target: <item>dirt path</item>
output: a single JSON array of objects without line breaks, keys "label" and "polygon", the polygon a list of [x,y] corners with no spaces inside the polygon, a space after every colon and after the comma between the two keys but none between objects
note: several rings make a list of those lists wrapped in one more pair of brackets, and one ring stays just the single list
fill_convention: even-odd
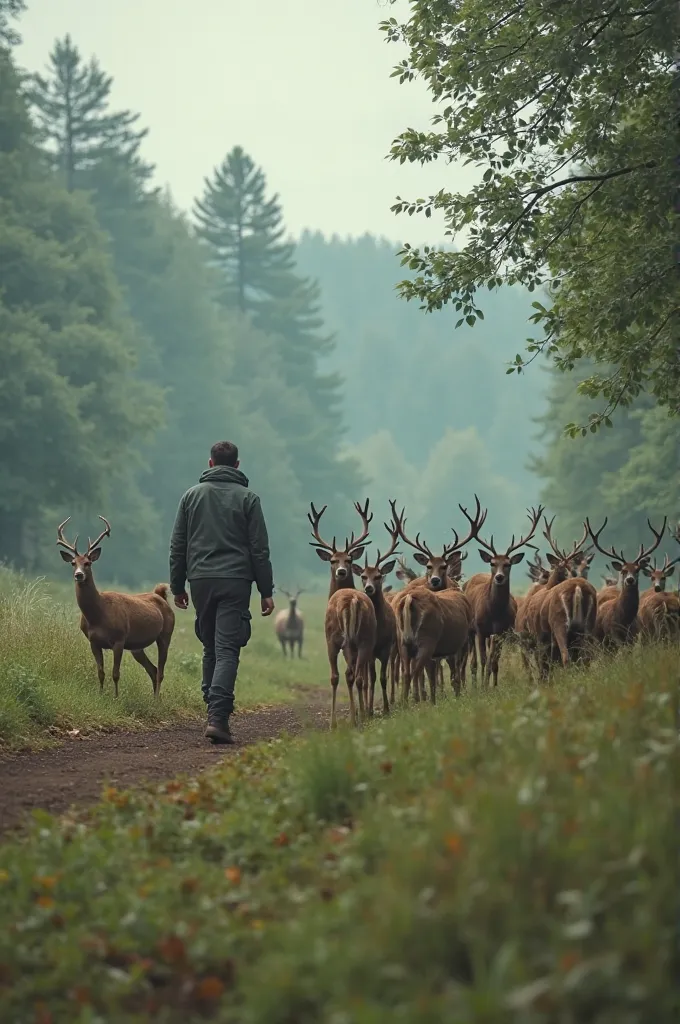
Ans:
[{"label": "dirt path", "polygon": [[19,825],[27,813],[38,807],[53,813],[65,812],[70,806],[94,802],[101,794],[102,786],[106,781],[120,788],[126,788],[149,781],[160,781],[183,773],[196,774],[235,753],[245,745],[285,733],[296,734],[307,728],[327,727],[328,718],[327,701],[307,699],[305,703],[280,706],[263,711],[247,712],[234,715],[233,726],[236,743],[233,747],[212,746],[203,737],[204,723],[193,723],[145,732],[125,732],[70,739],[58,748],[40,752],[29,752],[0,757],[0,834]]}]

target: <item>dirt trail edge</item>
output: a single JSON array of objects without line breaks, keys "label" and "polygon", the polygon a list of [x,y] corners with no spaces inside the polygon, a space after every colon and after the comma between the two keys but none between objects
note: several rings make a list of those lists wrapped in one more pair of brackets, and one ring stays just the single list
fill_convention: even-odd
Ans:
[{"label": "dirt trail edge", "polygon": [[112,733],[68,740],[60,747],[46,751],[21,753],[0,757],[0,834],[19,826],[31,810],[38,808],[57,814],[72,806],[92,803],[100,797],[103,785],[106,781],[121,789],[148,782],[158,782],[183,773],[196,774],[218,763],[222,758],[232,756],[243,746],[286,733],[295,734],[310,728],[327,727],[328,713],[325,701],[312,703],[284,705],[261,711],[245,712],[234,716],[233,727],[236,743],[233,747],[213,746],[204,739],[204,722],[190,722],[152,731]]}]

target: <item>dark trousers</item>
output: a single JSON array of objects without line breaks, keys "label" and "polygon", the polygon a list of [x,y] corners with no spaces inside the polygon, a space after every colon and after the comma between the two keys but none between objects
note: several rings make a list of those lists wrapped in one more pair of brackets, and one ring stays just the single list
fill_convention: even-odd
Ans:
[{"label": "dark trousers", "polygon": [[251,632],[251,617],[249,609],[252,584],[248,580],[236,579],[197,579],[190,582],[191,597],[196,611],[195,632],[203,646],[203,666],[202,683],[203,697],[210,711],[221,717],[230,716],[234,707],[234,693],[241,648],[247,645]]}]

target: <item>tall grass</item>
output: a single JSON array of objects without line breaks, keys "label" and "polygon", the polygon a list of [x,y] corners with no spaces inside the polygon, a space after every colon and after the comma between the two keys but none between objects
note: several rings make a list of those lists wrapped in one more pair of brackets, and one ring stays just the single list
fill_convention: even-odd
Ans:
[{"label": "tall grass", "polygon": [[[201,693],[201,649],[193,630],[193,612],[178,613],[160,700],[154,700],[147,674],[126,654],[123,659],[119,698],[115,701],[110,676],[111,656],[105,654],[107,677],[104,693],[100,693],[94,661],[88,643],[79,627],[79,614],[73,593],[42,579],[29,580],[0,568],[0,745],[14,747],[40,744],[67,730],[117,729],[156,726],[205,714]],[[271,622],[254,624],[253,638],[243,654],[237,689],[238,707],[250,707],[288,701],[296,697],[295,684],[317,685],[326,672],[319,657],[315,658],[314,629],[315,620],[312,615],[310,647],[314,655],[301,662],[285,663],[276,646]],[[155,648],[150,649],[151,658],[155,661]]]},{"label": "tall grass", "polygon": [[535,689],[509,669],[500,688],[401,712],[366,728],[253,747],[199,778],[133,794],[109,790],[99,807],[57,823],[43,816],[27,839],[0,848],[0,919],[11,927],[0,929],[0,1019],[30,1021],[48,1010],[54,1024],[100,1020],[177,1022],[210,1018],[231,1024],[372,1024],[394,1021],[553,1024],[667,1024],[678,1014],[677,817],[680,806],[677,706],[678,650],[648,647],[556,676],[553,685]]}]

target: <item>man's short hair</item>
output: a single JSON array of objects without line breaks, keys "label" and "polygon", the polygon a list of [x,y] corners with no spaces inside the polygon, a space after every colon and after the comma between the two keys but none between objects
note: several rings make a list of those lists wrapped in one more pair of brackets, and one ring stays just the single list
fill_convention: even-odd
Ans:
[{"label": "man's short hair", "polygon": [[237,446],[229,441],[221,441],[215,443],[212,447],[210,453],[211,459],[214,465],[234,467],[238,461],[239,455]]}]

